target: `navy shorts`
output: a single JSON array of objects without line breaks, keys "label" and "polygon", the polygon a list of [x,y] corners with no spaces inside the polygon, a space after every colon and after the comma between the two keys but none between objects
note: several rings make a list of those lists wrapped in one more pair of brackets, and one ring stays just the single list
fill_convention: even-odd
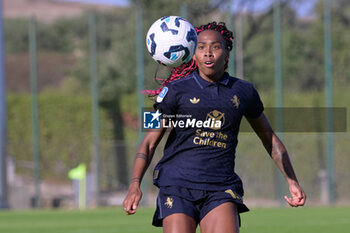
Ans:
[{"label": "navy shorts", "polygon": [[219,191],[207,191],[178,187],[168,186],[166,187],[160,187],[159,192],[157,199],[157,205],[152,224],[155,226],[162,226],[162,220],[166,217],[172,214],[178,213],[182,213],[187,215],[193,218],[198,224],[209,212],[218,206],[226,202],[232,202],[236,204],[239,213],[245,212],[249,210],[243,202],[241,195],[240,195],[243,191],[240,185],[237,191],[237,186],[230,189]]}]

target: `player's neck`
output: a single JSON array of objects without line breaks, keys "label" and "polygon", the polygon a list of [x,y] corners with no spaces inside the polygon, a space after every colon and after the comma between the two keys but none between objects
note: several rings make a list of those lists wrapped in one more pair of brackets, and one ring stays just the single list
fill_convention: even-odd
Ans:
[{"label": "player's neck", "polygon": [[221,80],[223,78],[224,74],[225,71],[224,71],[217,73],[216,73],[212,75],[207,75],[199,71],[199,75],[205,80],[209,82],[217,82]]}]

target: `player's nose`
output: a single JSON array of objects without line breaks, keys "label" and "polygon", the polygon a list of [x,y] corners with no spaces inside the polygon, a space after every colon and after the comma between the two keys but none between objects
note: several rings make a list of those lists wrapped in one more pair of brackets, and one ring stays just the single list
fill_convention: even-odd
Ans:
[{"label": "player's nose", "polygon": [[204,56],[207,57],[212,57],[212,52],[210,48],[206,48],[204,52]]}]

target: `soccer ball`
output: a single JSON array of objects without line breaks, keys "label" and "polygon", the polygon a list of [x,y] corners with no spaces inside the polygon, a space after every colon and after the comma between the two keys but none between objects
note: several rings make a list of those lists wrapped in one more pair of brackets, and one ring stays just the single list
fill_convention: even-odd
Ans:
[{"label": "soccer ball", "polygon": [[159,19],[152,24],[147,33],[146,42],[148,50],[153,59],[159,63],[169,67],[176,67],[190,61],[194,54],[197,46],[197,34],[193,26],[185,19],[178,16],[167,16]]}]

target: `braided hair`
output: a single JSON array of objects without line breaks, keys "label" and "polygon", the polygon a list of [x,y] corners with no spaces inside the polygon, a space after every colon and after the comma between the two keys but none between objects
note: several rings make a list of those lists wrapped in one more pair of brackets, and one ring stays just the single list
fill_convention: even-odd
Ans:
[{"label": "braided hair", "polygon": [[[142,91],[142,93],[149,96],[154,97],[160,93],[163,88],[164,87],[169,83],[175,80],[177,80],[186,76],[190,74],[196,70],[197,68],[197,64],[193,58],[189,62],[185,63],[180,66],[171,69],[171,73],[169,77],[166,79],[154,78],[158,81],[160,81],[160,86],[158,89],[154,90],[146,90]],[[227,51],[231,51],[233,46],[233,33],[229,30],[227,28],[224,22],[220,22],[218,23],[214,21],[205,25],[202,25],[198,27],[194,27],[197,33],[198,34],[203,31],[208,30],[212,30],[217,31],[221,34],[224,39],[226,48]],[[228,65],[228,60],[225,65],[225,69],[227,69]]]}]

